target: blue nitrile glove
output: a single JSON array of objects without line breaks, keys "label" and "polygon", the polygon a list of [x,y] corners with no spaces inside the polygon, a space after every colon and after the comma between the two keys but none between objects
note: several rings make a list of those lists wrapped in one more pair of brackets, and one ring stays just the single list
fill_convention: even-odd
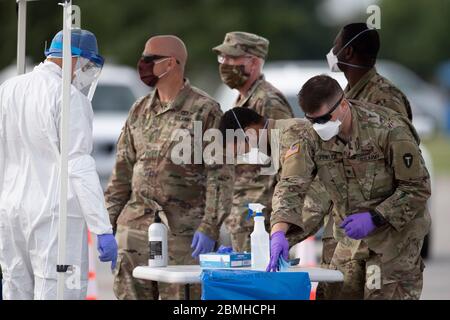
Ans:
[{"label": "blue nitrile glove", "polygon": [[215,242],[215,241],[205,234],[199,231],[196,231],[194,235],[191,247],[193,249],[192,258],[196,258],[201,254],[212,252],[214,250]]},{"label": "blue nitrile glove", "polygon": [[271,235],[270,246],[270,259],[269,264],[266,269],[267,272],[273,271],[276,272],[279,268],[279,259],[281,256],[284,260],[288,260],[289,244],[287,240],[283,231],[278,231]]},{"label": "blue nitrile glove", "polygon": [[353,214],[345,218],[340,227],[344,229],[346,235],[350,238],[358,240],[364,238],[377,228],[376,227],[369,212],[363,212],[361,213]]},{"label": "blue nitrile glove", "polygon": [[217,251],[217,253],[222,253],[220,254],[228,253],[232,253],[233,251],[232,247],[229,247],[221,245]]},{"label": "blue nitrile glove", "polygon": [[113,234],[103,234],[97,236],[97,248],[100,254],[99,259],[100,261],[105,262],[111,261],[111,269],[115,269],[117,260],[118,252],[118,248],[116,240]]}]

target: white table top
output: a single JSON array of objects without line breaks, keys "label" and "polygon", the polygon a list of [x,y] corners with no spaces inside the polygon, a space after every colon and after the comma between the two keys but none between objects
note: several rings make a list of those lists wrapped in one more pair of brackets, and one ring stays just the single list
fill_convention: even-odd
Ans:
[{"label": "white table top", "polygon": [[[144,266],[136,267],[133,271],[133,277],[140,279],[156,281],[168,283],[184,284],[201,283],[200,276],[202,269],[199,265],[173,265],[166,267],[150,267]],[[293,266],[295,267],[290,267],[288,272],[308,272],[311,282],[343,282],[343,274],[339,271],[313,267],[305,267]],[[233,268],[233,270],[252,270],[248,267],[246,268]],[[208,270],[212,268],[204,268]]]}]

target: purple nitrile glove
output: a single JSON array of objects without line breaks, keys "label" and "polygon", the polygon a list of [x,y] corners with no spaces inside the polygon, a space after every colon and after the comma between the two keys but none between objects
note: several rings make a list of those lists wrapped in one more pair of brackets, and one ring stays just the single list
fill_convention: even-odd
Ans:
[{"label": "purple nitrile glove", "polygon": [[288,260],[289,244],[287,240],[283,231],[278,231],[271,235],[270,246],[270,259],[269,264],[266,269],[267,273],[271,271],[276,272],[279,268],[279,260],[280,256],[286,260]]},{"label": "purple nitrile glove", "polygon": [[343,222],[341,223],[340,228],[344,228],[346,235],[350,238],[358,240],[364,238],[377,228],[376,227],[372,219],[370,212],[363,212],[361,213],[353,214],[345,218]]},{"label": "purple nitrile glove", "polygon": [[196,231],[193,238],[192,245],[191,243],[191,248],[194,249],[194,250],[191,257],[196,258],[201,254],[212,252],[214,250],[215,242],[215,241],[205,234],[199,231]]},{"label": "purple nitrile glove", "polygon": [[100,254],[99,259],[100,261],[105,262],[111,261],[111,269],[115,270],[117,260],[118,252],[118,248],[117,243],[113,234],[103,234],[97,236],[97,248]]}]

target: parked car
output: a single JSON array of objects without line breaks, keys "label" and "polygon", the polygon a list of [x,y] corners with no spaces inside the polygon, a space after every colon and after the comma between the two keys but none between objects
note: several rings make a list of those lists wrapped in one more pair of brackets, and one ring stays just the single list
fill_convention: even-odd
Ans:
[{"label": "parked car", "polygon": [[[421,138],[430,137],[438,128],[444,128],[445,110],[444,98],[441,92],[421,79],[410,70],[394,62],[379,59],[376,66],[379,73],[389,79],[403,91],[410,101],[413,114],[413,123]],[[305,117],[298,104],[297,94],[304,83],[312,77],[321,74],[326,74],[336,79],[343,89],[346,85],[347,81],[343,73],[330,72],[326,61],[280,61],[267,64],[264,69],[265,78],[284,94],[293,109],[295,117]],[[231,108],[238,95],[238,91],[229,89],[226,85],[221,84],[218,89],[215,96],[224,112]],[[432,160],[426,147],[421,143],[422,153],[433,182],[433,167]],[[425,258],[429,255],[429,235],[425,241],[422,253]],[[221,229],[221,241],[229,243],[225,228]],[[433,207],[433,196],[428,203],[430,213]],[[317,235],[320,239],[321,232]]]}]

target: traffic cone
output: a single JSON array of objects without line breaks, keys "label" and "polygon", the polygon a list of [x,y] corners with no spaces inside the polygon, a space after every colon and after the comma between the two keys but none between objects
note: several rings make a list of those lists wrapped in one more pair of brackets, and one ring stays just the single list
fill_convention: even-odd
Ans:
[{"label": "traffic cone", "polygon": [[97,300],[97,286],[96,279],[95,262],[95,258],[94,254],[95,254],[94,246],[91,234],[88,230],[88,243],[89,263],[88,284],[86,300]]},{"label": "traffic cone", "polygon": [[[317,257],[314,236],[310,236],[296,246],[296,250],[295,255],[301,259],[299,265],[303,267],[317,267]],[[316,300],[316,290],[318,283],[312,283],[311,289],[310,300]]]}]

